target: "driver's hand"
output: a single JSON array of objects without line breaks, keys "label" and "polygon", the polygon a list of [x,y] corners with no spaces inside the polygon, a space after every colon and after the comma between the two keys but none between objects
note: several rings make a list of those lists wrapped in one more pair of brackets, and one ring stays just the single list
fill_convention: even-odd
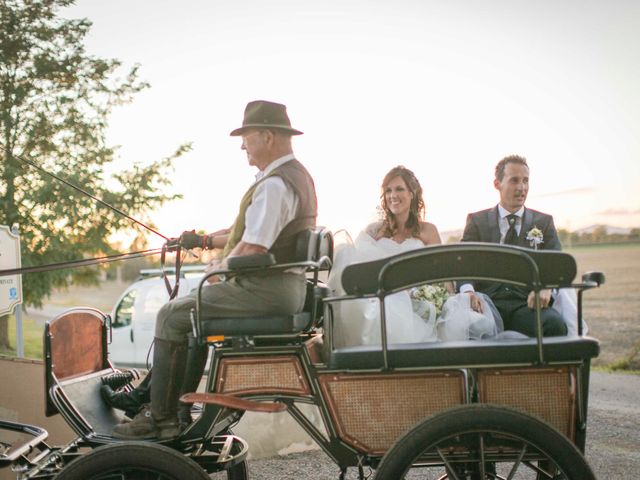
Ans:
[{"label": "driver's hand", "polygon": [[[541,308],[546,308],[549,306],[551,298],[551,289],[544,289],[540,291],[540,300]],[[528,296],[527,300],[527,304],[530,309],[535,309],[535,294],[532,290]]]},{"label": "driver's hand", "polygon": [[482,303],[480,298],[475,292],[471,291],[465,293],[470,296],[470,306],[473,311],[480,313],[484,313]]},{"label": "driver's hand", "polygon": [[180,239],[178,238],[168,238],[166,242],[166,246],[170,248],[173,247],[177,247],[180,243]]},{"label": "driver's hand", "polygon": [[195,229],[190,231],[185,231],[180,235],[179,241],[181,246],[186,249],[201,248],[203,244],[203,240],[204,236],[199,234],[195,233]]}]

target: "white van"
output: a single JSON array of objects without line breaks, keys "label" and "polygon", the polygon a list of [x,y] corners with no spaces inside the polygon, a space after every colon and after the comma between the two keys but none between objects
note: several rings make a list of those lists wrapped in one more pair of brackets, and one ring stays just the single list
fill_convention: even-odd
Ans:
[{"label": "white van", "polygon": [[[112,341],[108,348],[111,361],[117,366],[130,366],[146,368],[148,358],[150,364],[152,360],[150,349],[154,335],[154,331],[157,311],[170,299],[160,269],[141,270],[139,278],[125,290],[116,303],[111,313],[112,325]],[[181,267],[181,277],[179,286],[178,297],[184,296],[197,286],[203,276],[205,265],[186,265]],[[174,283],[174,270],[167,267],[166,271],[173,286]]]}]

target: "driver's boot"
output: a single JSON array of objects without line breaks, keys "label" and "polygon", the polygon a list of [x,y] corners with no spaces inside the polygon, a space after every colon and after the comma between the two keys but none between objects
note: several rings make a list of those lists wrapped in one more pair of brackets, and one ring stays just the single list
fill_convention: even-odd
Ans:
[{"label": "driver's boot", "polygon": [[124,411],[127,417],[132,418],[139,412],[143,405],[150,402],[150,384],[152,376],[152,371],[151,369],[139,385],[130,391],[114,391],[110,385],[106,384],[101,386],[100,391],[102,397],[107,404],[114,408]]},{"label": "driver's boot", "polygon": [[154,349],[154,374],[151,383],[151,406],[145,406],[131,422],[115,426],[112,433],[115,438],[131,440],[158,439],[162,440],[174,438],[180,434],[180,428],[177,416],[177,411],[182,375],[185,369],[187,353],[187,344],[183,342],[174,342],[156,338]]},{"label": "driver's boot", "polygon": [[[186,365],[182,385],[180,391],[180,396],[187,393],[196,392],[203,375],[208,353],[208,345],[199,345],[197,340],[190,336]],[[191,408],[193,404],[179,402],[178,409],[178,418],[182,430],[192,423]]]}]

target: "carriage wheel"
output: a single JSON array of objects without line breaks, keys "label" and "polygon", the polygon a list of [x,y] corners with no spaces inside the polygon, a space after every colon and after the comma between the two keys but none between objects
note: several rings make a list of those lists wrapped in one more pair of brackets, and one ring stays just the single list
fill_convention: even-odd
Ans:
[{"label": "carriage wheel", "polygon": [[[172,480],[193,479],[210,480],[208,474],[194,461],[177,451],[167,447],[151,443],[137,442],[127,442],[100,447],[87,454],[80,457],[69,464],[56,476],[54,480]],[[235,480],[236,476],[228,478]]]},{"label": "carriage wheel", "polygon": [[228,470],[227,471],[227,480],[248,480],[249,478],[248,466],[246,461],[242,461],[241,463],[235,465]]},{"label": "carriage wheel", "polygon": [[561,480],[596,480],[595,476],[579,450],[564,436],[547,424],[520,411],[492,405],[469,405],[451,409],[424,420],[399,439],[384,456],[376,472],[375,480],[389,480],[423,478],[466,480],[499,480],[512,478],[538,480],[546,479]]}]

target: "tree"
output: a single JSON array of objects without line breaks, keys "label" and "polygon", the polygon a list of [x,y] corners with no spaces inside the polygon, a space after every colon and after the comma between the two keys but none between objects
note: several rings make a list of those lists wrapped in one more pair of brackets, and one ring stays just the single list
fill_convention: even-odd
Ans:
[{"label": "tree", "polygon": [[602,243],[606,241],[608,236],[608,234],[607,227],[603,225],[599,225],[593,230],[591,234],[592,242],[595,243]]},{"label": "tree", "polygon": [[[172,155],[146,166],[136,163],[128,170],[107,176],[105,169],[115,158],[117,149],[107,145],[105,136],[109,115],[113,108],[130,102],[135,94],[149,86],[138,79],[138,65],[124,71],[119,60],[98,58],[85,52],[83,41],[92,23],[85,19],[68,20],[57,16],[59,9],[71,5],[73,0],[0,0],[0,156],[0,224],[20,224],[23,266],[47,264],[117,252],[107,243],[110,234],[133,227],[131,221],[25,164],[21,159],[29,160],[132,216],[148,221],[148,213],[165,202],[180,196],[161,192],[170,182],[166,174],[174,159],[190,149],[190,145],[181,145]],[[76,283],[96,283],[98,271],[95,267],[27,275],[23,276],[23,297],[27,305],[39,306],[53,288]],[[0,347],[7,342],[7,317],[0,319]]]}]

